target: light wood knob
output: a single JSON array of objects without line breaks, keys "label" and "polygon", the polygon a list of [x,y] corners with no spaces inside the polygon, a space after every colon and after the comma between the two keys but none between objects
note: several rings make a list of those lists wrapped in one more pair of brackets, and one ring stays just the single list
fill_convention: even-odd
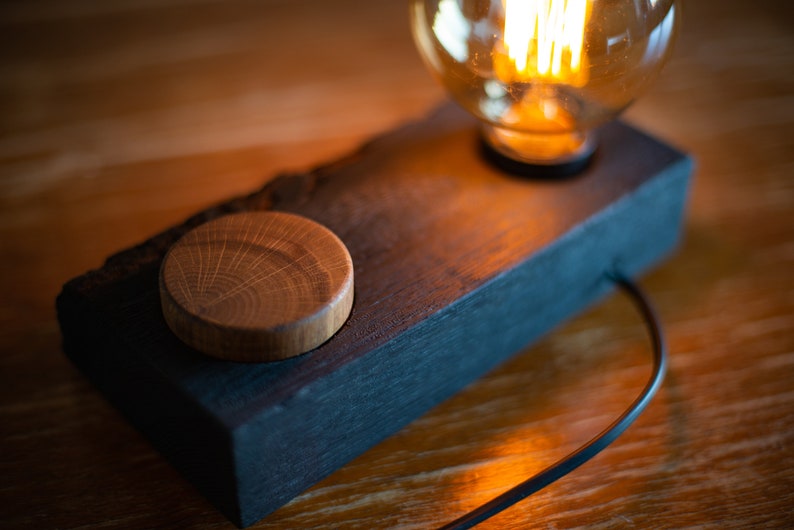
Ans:
[{"label": "light wood knob", "polygon": [[324,226],[301,216],[277,212],[247,212],[225,216],[202,225],[183,236],[167,253],[160,271],[160,287],[162,310],[168,326],[183,342],[209,355],[229,360],[249,362],[280,360],[309,351],[329,339],[346,321],[353,304],[353,264],[347,249],[339,238]]}]

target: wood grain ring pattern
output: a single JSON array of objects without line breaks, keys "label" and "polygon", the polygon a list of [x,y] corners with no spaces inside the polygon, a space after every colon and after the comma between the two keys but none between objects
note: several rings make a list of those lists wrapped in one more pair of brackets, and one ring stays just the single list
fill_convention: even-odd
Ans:
[{"label": "wood grain ring pattern", "polygon": [[226,360],[253,362],[280,360],[304,353],[321,345],[339,330],[350,314],[354,296],[352,259],[343,242],[327,228],[302,216],[272,211],[231,214],[206,223],[187,233],[168,250],[161,267],[159,283],[162,309],[167,324],[179,339],[201,352]]}]

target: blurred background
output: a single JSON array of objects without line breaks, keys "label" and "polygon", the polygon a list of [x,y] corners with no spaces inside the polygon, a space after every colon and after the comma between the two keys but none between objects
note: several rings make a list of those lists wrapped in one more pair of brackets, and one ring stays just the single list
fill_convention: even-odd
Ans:
[{"label": "blurred background", "polygon": [[[135,432],[62,356],[53,302],[63,282],[101,264],[108,255],[139,242],[202,209],[257,188],[279,173],[305,170],[344,155],[368,139],[410,120],[420,119],[446,98],[414,51],[405,1],[237,0],[3,0],[0,7],[0,526],[42,528],[114,527],[226,528],[228,523]],[[794,524],[794,64],[794,7],[785,0],[684,0],[684,28],[673,58],[654,87],[624,116],[626,120],[692,154],[696,161],[684,241],[678,254],[644,280],[665,321],[672,352],[671,374],[653,405],[613,448],[561,481],[482,526],[494,528],[749,526],[785,527]],[[647,375],[647,348],[640,324],[626,302],[617,298],[589,311],[261,522],[257,527],[423,528],[443,523],[486,500],[570,450],[603,427],[633,398]]]}]

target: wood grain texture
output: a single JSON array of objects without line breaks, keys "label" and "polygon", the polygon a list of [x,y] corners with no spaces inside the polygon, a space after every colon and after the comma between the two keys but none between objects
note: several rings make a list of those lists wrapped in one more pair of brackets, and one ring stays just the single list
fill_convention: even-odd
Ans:
[{"label": "wood grain texture", "polygon": [[165,321],[179,338],[197,350],[222,359],[246,362],[282,360],[308,351],[327,341],[342,325],[350,314],[354,296],[353,264],[346,247],[329,229],[301,216],[277,212],[247,212],[228,215],[208,222],[187,233],[168,250],[160,271],[159,291]]},{"label": "wood grain texture", "polygon": [[[234,528],[128,425],[64,358],[52,303],[64,281],[101,264],[105,257],[182,220],[193,212],[252,189],[280,170],[300,170],[340,156],[371,136],[424,113],[443,97],[412,48],[403,2],[194,0],[42,1],[0,3],[0,366],[0,522],[8,528]],[[674,259],[644,279],[664,319],[672,353],[670,373],[659,397],[616,445],[565,479],[503,513],[482,528],[704,528],[792,527],[794,496],[794,244],[794,115],[794,16],[790,1],[693,0],[684,2],[682,38],[658,83],[627,112],[628,119],[694,154],[697,164],[684,246]],[[595,308],[383,442],[255,526],[261,529],[300,528],[426,528],[446,522],[556,459],[601,428],[633,397],[647,374],[646,340],[630,306],[618,296]]]}]

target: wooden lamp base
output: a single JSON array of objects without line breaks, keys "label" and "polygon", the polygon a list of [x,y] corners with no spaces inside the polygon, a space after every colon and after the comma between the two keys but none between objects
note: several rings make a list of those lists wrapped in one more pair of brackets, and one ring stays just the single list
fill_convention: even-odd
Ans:
[{"label": "wooden lamp base", "polygon": [[[621,123],[610,124],[600,131],[600,147],[592,164],[579,176],[560,181],[526,179],[505,174],[482,159],[475,121],[452,106],[373,141],[349,158],[311,172],[277,178],[257,192],[206,211],[136,247],[109,258],[105,265],[67,283],[56,301],[67,355],[127,418],[230,519],[240,526],[252,524],[523,348],[613,289],[605,274],[617,267],[627,276],[635,276],[668,255],[679,238],[691,166],[689,157]],[[190,229],[229,212],[271,210],[296,213],[329,227],[349,249],[356,273],[355,302],[349,319],[331,339],[308,353],[273,363],[248,364],[214,359],[188,347],[173,334],[163,319],[158,283],[160,266],[169,248]]]}]

